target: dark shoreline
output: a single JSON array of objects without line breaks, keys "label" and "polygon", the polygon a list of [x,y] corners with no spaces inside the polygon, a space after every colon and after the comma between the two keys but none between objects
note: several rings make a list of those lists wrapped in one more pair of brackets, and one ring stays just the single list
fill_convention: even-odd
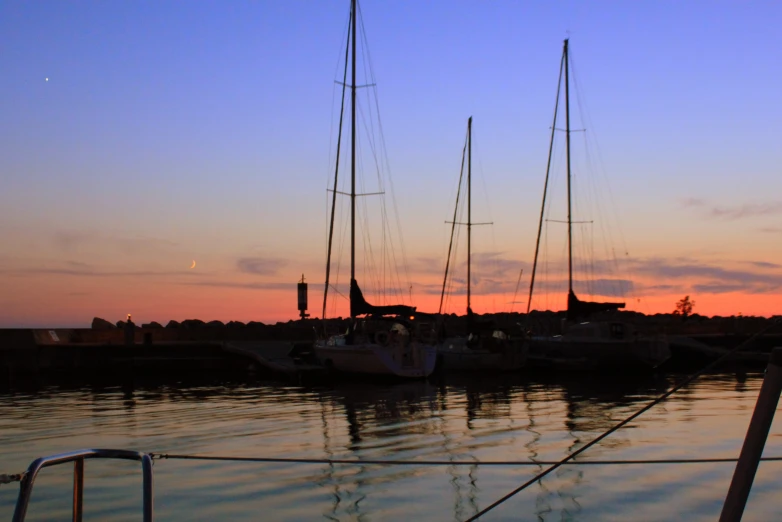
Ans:
[{"label": "dark shoreline", "polygon": [[[155,323],[136,326],[119,321],[115,324],[95,317],[92,328],[0,329],[0,390],[40,375],[49,375],[78,380],[79,376],[100,373],[111,379],[115,377],[121,382],[124,375],[155,373],[170,376],[204,373],[240,376],[265,372],[249,358],[222,349],[223,342],[288,343],[292,346],[310,344],[322,330],[338,331],[347,327],[347,320],[339,318],[324,322],[318,319],[306,319],[268,325],[256,322],[246,324],[235,322],[224,324],[218,321],[208,323],[199,320],[171,321],[165,326]],[[758,338],[746,349],[761,357],[773,348],[782,345],[782,327],[773,327],[773,322],[780,317],[707,317],[696,315],[686,317],[670,314],[647,315],[631,312],[620,312],[593,319],[619,320],[633,324],[638,331],[645,334],[666,334],[670,340],[673,352],[675,343],[685,346],[690,339],[720,349],[731,349],[765,328],[769,331]],[[521,333],[525,329],[551,334],[559,333],[565,312],[533,312],[528,316],[516,313],[487,314],[478,316],[478,320],[504,330],[512,335]],[[450,334],[467,332],[466,316],[445,315],[439,318],[444,328]],[[431,322],[434,316],[420,314],[416,319]],[[661,371],[682,370],[681,366],[669,365]],[[764,367],[763,360],[750,366]],[[696,367],[701,361],[693,361]]]}]

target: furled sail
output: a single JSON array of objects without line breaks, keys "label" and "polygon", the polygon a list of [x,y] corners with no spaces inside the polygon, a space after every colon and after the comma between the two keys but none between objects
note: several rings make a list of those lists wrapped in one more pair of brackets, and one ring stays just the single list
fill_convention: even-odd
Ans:
[{"label": "furled sail", "polygon": [[579,300],[571,289],[568,294],[567,311],[567,320],[574,321],[588,317],[592,314],[605,311],[615,310],[625,307],[625,303],[618,303],[604,302],[606,303],[583,301]]},{"label": "furled sail", "polygon": [[370,315],[392,315],[409,316],[415,313],[416,308],[404,305],[398,305],[376,306],[369,304],[365,299],[361,290],[358,285],[357,281],[353,279],[350,286],[350,304],[351,316],[354,317],[365,314]]}]

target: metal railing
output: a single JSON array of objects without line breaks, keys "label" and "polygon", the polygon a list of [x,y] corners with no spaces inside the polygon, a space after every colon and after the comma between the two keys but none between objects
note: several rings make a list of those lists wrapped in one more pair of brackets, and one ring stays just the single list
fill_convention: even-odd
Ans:
[{"label": "metal railing", "polygon": [[756,404],[741,451],[719,520],[721,522],[739,522],[742,517],[762,455],[782,391],[782,346],[773,349]]},{"label": "metal railing", "polygon": [[73,498],[73,522],[82,522],[83,508],[84,461],[88,459],[105,458],[141,461],[143,480],[143,522],[153,522],[153,482],[152,459],[150,455],[141,452],[126,450],[104,449],[87,449],[38,458],[30,464],[20,483],[20,489],[12,521],[17,522],[24,522],[36,477],[40,470],[46,467],[72,462],[74,463]]}]

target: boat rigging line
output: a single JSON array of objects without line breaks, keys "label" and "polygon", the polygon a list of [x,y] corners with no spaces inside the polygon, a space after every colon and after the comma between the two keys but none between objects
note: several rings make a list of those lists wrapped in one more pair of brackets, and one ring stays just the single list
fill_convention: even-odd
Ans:
[{"label": "boat rigging line", "polygon": [[[325,321],[326,315],[327,301],[330,273],[333,236],[336,206],[336,198],[338,191],[338,178],[340,155],[342,134],[344,111],[345,96],[347,87],[346,83],[348,66],[348,52],[350,45],[350,32],[348,29],[348,42],[346,45],[344,70],[343,74],[342,91],[340,113],[335,167],[334,186],[332,193],[332,201],[328,242],[328,250],[327,257],[326,274],[324,290],[322,314],[321,318]],[[351,9],[348,28],[354,15]]]},{"label": "boat rigging line", "polygon": [[[457,190],[453,221],[447,221],[444,223],[452,225],[440,303],[438,314],[442,314],[446,286],[448,279],[450,262],[455,230],[456,225],[467,226],[467,275],[466,282],[467,314],[472,315],[471,302],[471,258],[472,254],[471,241],[471,232],[472,226],[490,225],[494,222],[473,222],[471,217],[472,185],[472,116],[468,117],[467,131],[467,135],[462,154],[461,168]],[[457,219],[460,208],[459,204],[465,163],[465,152],[466,150],[467,170],[467,218],[466,222]]]},{"label": "boat rigging line", "polygon": [[[399,287],[412,286],[412,282],[410,276],[408,258],[402,234],[402,229],[394,185],[393,176],[385,175],[388,183],[399,245],[406,284],[402,286],[394,246],[394,240],[391,230],[384,197],[381,204],[382,218],[384,224],[384,237],[387,230],[391,246],[390,253],[392,265],[394,269],[390,279],[396,278],[396,283]],[[356,8],[358,15],[357,20],[360,24],[362,47],[362,56],[365,67],[365,74],[369,75],[367,79],[373,86],[374,95],[367,102],[374,101],[378,138],[381,146],[378,153],[379,162],[386,173],[390,173],[390,163],[385,145],[385,140],[377,91],[377,82],[372,63],[370,50],[367,40],[366,31],[362,14],[361,6],[357,1]]]},{"label": "boat rigging line", "polygon": [[509,313],[513,313],[513,310],[514,306],[517,296],[523,273],[523,267],[520,271],[516,286],[514,293],[513,298],[511,301],[511,305]]},{"label": "boat rigging line", "polygon": [[776,319],[740,344],[736,346],[720,357],[708,364],[700,370],[686,378],[669,390],[650,402],[645,406],[586,444],[576,451],[555,463],[545,470],[471,517],[463,522],[470,522],[474,521],[544,477],[564,464],[572,464],[573,459],[626,425],[653,407],[662,402],[679,390],[692,382],[702,375],[727,359],[743,348],[750,344],[763,334],[782,323],[781,319]]},{"label": "boat rigging line", "polygon": [[529,314],[531,306],[538,258],[542,228],[545,212],[545,207],[551,168],[554,139],[558,114],[561,88],[563,71],[565,66],[565,59],[563,54],[561,61],[556,97],[550,143],[543,194],[536,244],[534,257],[526,312],[527,316],[527,321],[529,321]]},{"label": "boat rigging line", "polygon": [[[439,460],[413,460],[333,459],[299,458],[249,457],[215,456],[178,454],[150,453],[154,460],[172,459],[185,460],[220,461],[271,463],[312,464],[380,465],[391,466],[395,465],[410,466],[515,466],[538,466],[555,464],[559,461],[511,461]],[[736,463],[739,458],[723,458],[660,459],[629,459],[571,461],[567,465],[650,465],[722,463]],[[777,461],[782,462],[782,456],[775,457],[763,457],[761,461]]]},{"label": "boat rigging line", "polygon": [[459,207],[459,203],[467,148],[468,145],[466,137],[462,153],[459,181],[457,188],[456,203],[454,210],[454,215],[453,220],[450,224],[452,224],[450,238],[446,260],[445,273],[438,312],[438,314],[442,314],[444,300],[446,288],[446,283],[448,278],[453,242],[455,229],[457,222],[457,214]]},{"label": "boat rigging line", "polygon": [[[369,83],[371,84],[358,85],[354,86],[358,89],[361,88],[376,87],[376,83]],[[346,83],[335,80],[334,84],[341,85],[344,87],[351,87],[351,85]]]},{"label": "boat rigging line", "polygon": [[[148,453],[153,460],[190,460],[271,463],[304,464],[325,464],[403,466],[538,466],[554,464],[558,461],[489,461],[457,460],[453,461],[441,460],[382,460],[366,459],[362,460],[350,459],[283,458],[265,457],[240,457],[155,453]],[[567,465],[586,466],[619,465],[666,465],[732,463],[738,462],[738,458],[722,458],[654,459],[623,459],[571,461]],[[25,478],[27,471],[16,474],[0,474],[0,486],[20,482]],[[782,462],[782,456],[761,457],[761,462]]]}]

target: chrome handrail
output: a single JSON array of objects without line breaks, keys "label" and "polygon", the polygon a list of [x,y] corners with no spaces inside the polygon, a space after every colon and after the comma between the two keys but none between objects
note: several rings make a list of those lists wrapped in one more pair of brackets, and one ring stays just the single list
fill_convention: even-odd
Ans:
[{"label": "chrome handrail", "polygon": [[143,480],[143,522],[153,522],[153,482],[152,459],[150,455],[138,451],[110,449],[84,449],[45,457],[41,457],[32,462],[25,473],[20,483],[20,489],[12,521],[17,522],[24,522],[35,479],[38,473],[42,468],[74,461],[73,513],[72,522],[81,522],[83,509],[84,459],[105,458],[141,461]]}]

